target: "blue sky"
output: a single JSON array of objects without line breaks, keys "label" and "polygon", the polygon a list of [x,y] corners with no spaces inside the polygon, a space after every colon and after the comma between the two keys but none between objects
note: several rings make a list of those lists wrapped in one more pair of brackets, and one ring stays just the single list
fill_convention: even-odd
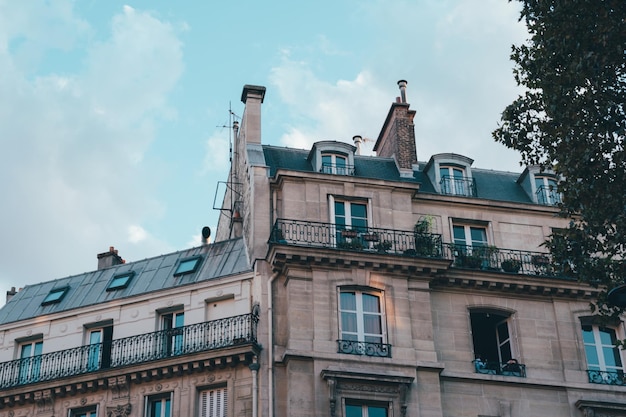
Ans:
[{"label": "blue sky", "polygon": [[[318,140],[350,141],[355,134],[375,140],[390,105],[398,94],[397,80],[408,79],[407,99],[417,111],[415,122],[419,160],[426,160],[434,153],[455,152],[474,158],[476,167],[520,172],[519,156],[490,139],[502,109],[520,93],[513,80],[510,47],[526,39],[525,25],[518,22],[519,4],[505,0],[397,0],[290,2],[135,1],[95,0],[16,1],[0,0],[0,144],[2,150],[0,224],[0,291],[92,270],[97,266],[96,255],[114,245],[128,262],[199,244],[200,229],[206,225],[215,228],[218,212],[212,209],[218,181],[226,180],[229,157],[229,106],[237,116],[242,114],[241,92],[244,83],[267,86],[263,111],[262,143],[303,148]],[[372,142],[364,145],[364,153],[371,152]]]}]

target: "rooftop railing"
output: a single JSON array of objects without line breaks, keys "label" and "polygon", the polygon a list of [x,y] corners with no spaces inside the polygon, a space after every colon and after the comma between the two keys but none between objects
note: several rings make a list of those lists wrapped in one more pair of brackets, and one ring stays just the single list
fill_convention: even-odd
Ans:
[{"label": "rooftop railing", "polygon": [[574,272],[569,264],[558,265],[549,254],[545,253],[502,248],[491,246],[473,246],[443,243],[441,235],[437,234],[377,228],[347,226],[328,223],[283,219],[277,219],[268,243],[318,248],[418,257],[448,259],[453,261],[453,267],[469,269],[476,269],[515,274],[549,276],[562,278],[573,277]]},{"label": "rooftop railing", "polygon": [[473,178],[465,177],[455,177],[447,175],[443,175],[441,179],[439,184],[440,188],[442,194],[475,197],[477,196],[476,187],[475,182]]},{"label": "rooftop railing", "polygon": [[63,350],[11,361],[0,363],[0,389],[85,374],[102,370],[149,362],[198,352],[215,350],[228,347],[257,342],[257,334],[258,314],[252,313],[160,331],[132,336],[125,338]]}]

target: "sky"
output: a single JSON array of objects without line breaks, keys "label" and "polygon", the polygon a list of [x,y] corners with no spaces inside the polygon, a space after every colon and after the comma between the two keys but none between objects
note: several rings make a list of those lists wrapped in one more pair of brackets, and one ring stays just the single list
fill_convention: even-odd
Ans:
[{"label": "sky", "polygon": [[216,227],[223,188],[217,184],[226,180],[229,166],[230,114],[242,116],[241,92],[245,83],[267,87],[262,110],[262,143],[303,149],[320,140],[352,141],[354,134],[367,138],[361,153],[369,155],[389,108],[399,94],[397,80],[408,80],[407,99],[414,111],[418,158],[421,162],[438,153],[454,152],[474,159],[473,167],[520,172],[519,155],[491,139],[503,110],[521,91],[514,81],[510,57],[511,45],[523,43],[528,36],[523,22],[518,21],[520,4],[506,0],[324,0],[309,2],[244,0],[237,2],[142,0],[32,0],[26,1],[0,0],[0,232],[0,292],[97,269],[97,255],[114,246],[121,257],[130,262],[199,245],[202,226]]}]

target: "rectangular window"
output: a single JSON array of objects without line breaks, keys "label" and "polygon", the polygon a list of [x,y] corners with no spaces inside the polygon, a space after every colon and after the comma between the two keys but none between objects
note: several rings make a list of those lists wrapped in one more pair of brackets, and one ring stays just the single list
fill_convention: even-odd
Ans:
[{"label": "rectangular window", "polygon": [[198,268],[202,260],[202,256],[196,256],[189,258],[180,260],[178,265],[173,275],[176,276],[194,273]]},{"label": "rectangular window", "polygon": [[109,368],[111,364],[111,352],[112,346],[113,326],[104,326],[96,328],[91,328],[87,329],[88,346],[87,357],[87,370],[92,371]]},{"label": "rectangular window", "polygon": [[361,237],[362,234],[367,233],[368,227],[367,204],[363,202],[335,201],[333,206],[334,212],[334,221],[336,230],[335,237],[337,246],[341,248],[352,249],[362,249],[370,244],[368,241],[364,241]]},{"label": "rectangular window", "polygon": [[227,387],[205,390],[199,392],[199,417],[227,417]]},{"label": "rectangular window", "polygon": [[342,290],[339,294],[340,335],[339,348],[340,353],[348,353],[372,356],[391,357],[389,347],[386,343],[386,338],[382,297],[380,293],[351,290]]},{"label": "rectangular window", "polygon": [[146,408],[145,417],[172,417],[171,404],[171,393],[166,393],[168,394],[156,395],[147,397],[146,404]]},{"label": "rectangular window", "polygon": [[583,324],[582,327],[583,338],[588,368],[590,370],[610,372],[619,372],[623,371],[623,367],[620,352],[618,347],[616,347],[617,338],[615,330],[611,328],[588,324]]},{"label": "rectangular window", "polygon": [[322,166],[320,171],[324,173],[330,174],[345,175],[349,175],[351,170],[348,168],[346,156],[342,155],[332,154],[322,154]]},{"label": "rectangular window", "polygon": [[41,364],[41,358],[43,347],[43,340],[36,340],[19,343],[19,356],[20,360],[19,365],[19,382],[22,384],[37,382],[40,378]]},{"label": "rectangular window", "polygon": [[459,225],[455,224],[453,227],[453,238],[455,246],[461,249],[474,247],[487,246],[487,234],[486,227],[481,226]]},{"label": "rectangular window", "polygon": [[43,306],[51,304],[59,303],[64,297],[70,288],[66,286],[61,288],[52,289],[44,299],[41,304]]},{"label": "rectangular window", "polygon": [[557,186],[558,184],[555,178],[551,177],[543,176],[535,176],[535,183],[537,202],[538,204],[549,205],[555,205],[561,202],[560,194],[557,191]]},{"label": "rectangular window", "polygon": [[440,166],[440,179],[441,191],[443,194],[456,195],[468,195],[468,186],[464,171],[462,168],[450,166]]},{"label": "rectangular window", "polygon": [[97,407],[98,406],[94,405],[93,406],[78,408],[80,409],[74,409],[70,410],[69,416],[72,417],[97,417]]},{"label": "rectangular window", "polygon": [[347,402],[345,417],[388,417],[388,407],[381,405],[355,404],[348,404]]},{"label": "rectangular window", "polygon": [[499,374],[517,376],[525,376],[524,365],[520,364],[515,356],[516,349],[513,341],[511,323],[511,317],[508,313],[491,311],[487,312],[483,311],[471,311],[470,316],[474,352],[476,359],[476,371],[480,373],[493,374]]},{"label": "rectangular window", "polygon": [[114,276],[107,287],[106,291],[112,291],[125,288],[127,287],[134,276],[135,272],[129,272],[123,274]]},{"label": "rectangular window", "polygon": [[184,311],[173,311],[171,312],[161,314],[162,345],[163,353],[166,356],[181,355],[184,351],[184,336],[183,332],[184,322]]}]

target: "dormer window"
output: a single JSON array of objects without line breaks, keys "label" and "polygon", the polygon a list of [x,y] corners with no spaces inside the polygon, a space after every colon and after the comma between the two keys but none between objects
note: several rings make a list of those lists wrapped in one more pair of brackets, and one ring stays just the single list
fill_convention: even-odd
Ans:
[{"label": "dormer window", "polygon": [[561,199],[560,195],[557,191],[557,181],[555,177],[549,176],[543,176],[535,175],[535,193],[537,200],[537,204],[550,205],[555,205],[560,203]]},{"label": "dormer window", "polygon": [[442,194],[454,195],[471,196],[474,194],[470,192],[473,186],[473,181],[465,175],[465,171],[462,167],[444,165],[439,168],[440,174],[440,186]]},{"label": "dormer window", "polygon": [[471,173],[471,166],[473,160],[464,156],[450,153],[433,155],[425,168],[426,174],[441,194],[450,195],[476,197],[476,188],[474,180]]},{"label": "dormer window", "polygon": [[355,175],[354,158],[355,147],[346,143],[334,141],[321,141],[314,144],[308,157],[313,169],[317,172],[336,175]]}]

